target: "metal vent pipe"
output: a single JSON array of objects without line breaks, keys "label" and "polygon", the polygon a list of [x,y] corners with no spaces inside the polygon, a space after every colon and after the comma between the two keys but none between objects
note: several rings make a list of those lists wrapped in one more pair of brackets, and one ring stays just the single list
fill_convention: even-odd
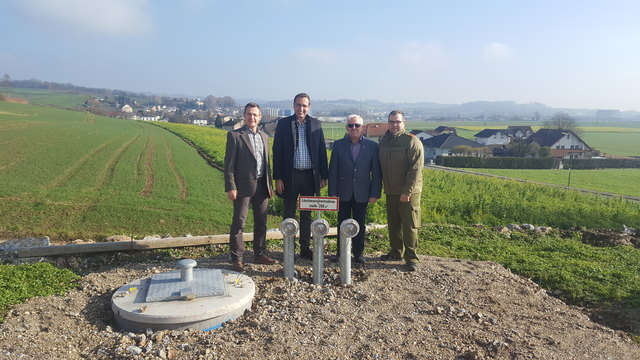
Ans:
[{"label": "metal vent pipe", "polygon": [[351,284],[351,256],[352,238],[359,233],[359,224],[353,219],[345,219],[340,226],[340,257],[339,261],[341,278],[341,284]]},{"label": "metal vent pipe", "polygon": [[283,269],[284,275],[288,280],[293,280],[295,276],[294,265],[295,241],[295,237],[298,232],[299,226],[298,222],[292,218],[286,218],[281,222],[280,230],[283,236]]},{"label": "metal vent pipe", "polygon": [[313,234],[313,284],[323,285],[324,261],[324,236],[329,232],[329,225],[326,220],[319,218],[312,222],[311,226],[311,230]]}]

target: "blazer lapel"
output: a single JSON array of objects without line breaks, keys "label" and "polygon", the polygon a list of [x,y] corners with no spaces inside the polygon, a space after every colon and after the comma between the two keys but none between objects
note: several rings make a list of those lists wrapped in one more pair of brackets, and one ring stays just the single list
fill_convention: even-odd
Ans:
[{"label": "blazer lapel", "polygon": [[297,148],[297,126],[296,122],[297,120],[294,115],[293,120],[290,124],[291,127],[292,141],[294,151],[294,153]]},{"label": "blazer lapel", "polygon": [[248,148],[249,148],[251,154],[254,158],[255,160],[256,156],[256,155],[252,144],[249,138],[248,131],[250,131],[246,128],[245,128],[240,132],[240,136],[241,138],[245,143],[247,147]]}]

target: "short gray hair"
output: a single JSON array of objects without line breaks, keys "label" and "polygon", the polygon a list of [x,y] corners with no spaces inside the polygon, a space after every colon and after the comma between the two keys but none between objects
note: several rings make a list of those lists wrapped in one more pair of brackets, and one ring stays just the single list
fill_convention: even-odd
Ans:
[{"label": "short gray hair", "polygon": [[347,116],[347,123],[350,120],[354,119],[358,120],[359,123],[363,124],[364,121],[363,121],[362,117],[356,114],[352,114]]}]

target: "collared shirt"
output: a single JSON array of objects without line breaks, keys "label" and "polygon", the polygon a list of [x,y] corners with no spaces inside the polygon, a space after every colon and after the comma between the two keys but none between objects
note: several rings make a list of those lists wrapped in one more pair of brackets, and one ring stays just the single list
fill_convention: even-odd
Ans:
[{"label": "collared shirt", "polygon": [[361,141],[362,135],[356,143],[351,142],[351,140],[349,137],[349,141],[352,158],[354,162],[355,162],[359,154],[361,146]]},{"label": "collared shirt", "polygon": [[257,177],[260,178],[264,175],[264,143],[261,135],[259,131],[253,132],[249,129],[247,129],[248,136],[250,141],[253,148],[256,159],[257,173]]},{"label": "collared shirt", "polygon": [[294,162],[294,169],[312,169],[312,164],[311,159],[307,145],[306,141],[307,141],[305,132],[306,124],[300,122],[296,119],[297,130],[297,134],[298,138]]}]

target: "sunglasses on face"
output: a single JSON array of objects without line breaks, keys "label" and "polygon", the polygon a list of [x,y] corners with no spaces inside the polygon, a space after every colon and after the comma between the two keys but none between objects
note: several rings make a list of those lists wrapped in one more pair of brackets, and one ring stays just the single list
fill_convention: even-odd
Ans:
[{"label": "sunglasses on face", "polygon": [[360,128],[361,126],[361,124],[357,123],[353,123],[355,124],[347,124],[347,127],[350,128]]}]

